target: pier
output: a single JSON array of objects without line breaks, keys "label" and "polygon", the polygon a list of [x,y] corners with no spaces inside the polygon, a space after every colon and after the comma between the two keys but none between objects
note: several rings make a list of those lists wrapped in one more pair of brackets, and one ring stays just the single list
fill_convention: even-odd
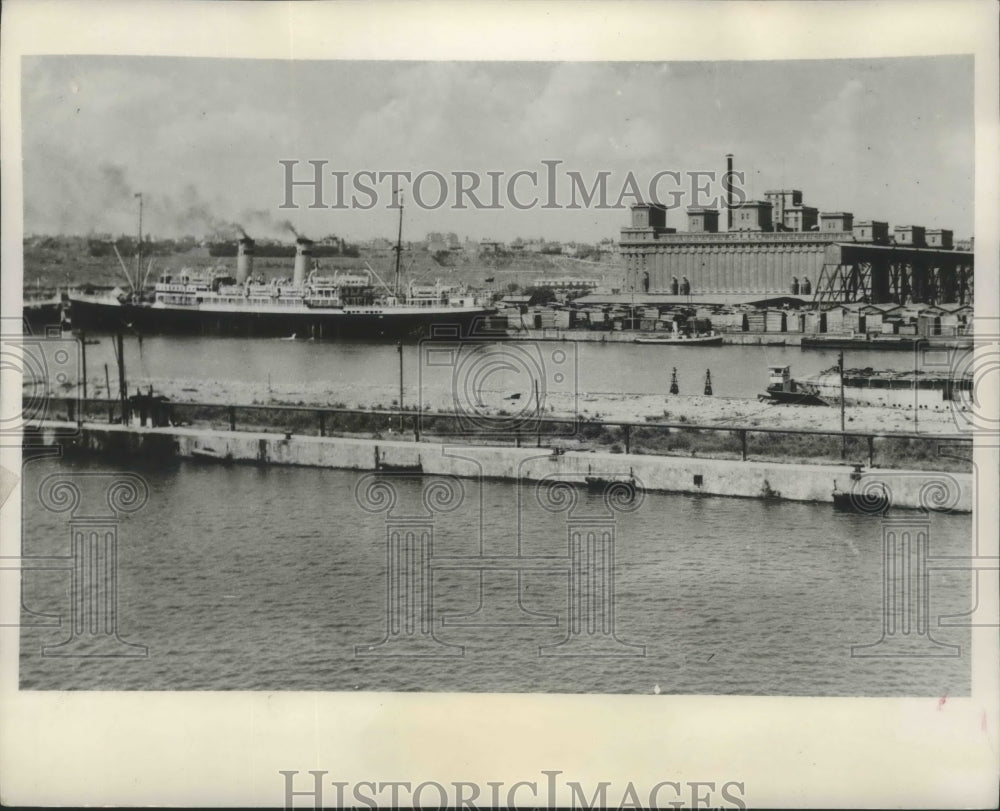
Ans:
[{"label": "pier", "polygon": [[835,487],[864,499],[879,489],[889,493],[892,507],[920,509],[922,491],[931,486],[948,494],[941,504],[950,512],[972,512],[972,477],[971,473],[888,469],[865,470],[852,479],[852,464],[797,464],[739,459],[716,459],[572,451],[535,447],[504,447],[436,441],[413,441],[320,436],[196,427],[141,427],[117,424],[70,423],[48,420],[40,423],[35,440],[44,445],[61,444],[65,449],[148,459],[199,459],[217,463],[237,463],[301,466],[368,471],[378,470],[379,465],[420,468],[424,474],[520,481],[561,479],[579,485],[589,476],[634,480],[636,487],[652,492],[832,503]]}]

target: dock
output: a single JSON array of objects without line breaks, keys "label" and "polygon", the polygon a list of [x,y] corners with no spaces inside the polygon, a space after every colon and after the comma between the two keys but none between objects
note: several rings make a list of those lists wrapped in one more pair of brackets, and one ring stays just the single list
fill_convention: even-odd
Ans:
[{"label": "dock", "polygon": [[145,460],[196,459],[208,464],[246,464],[300,466],[366,471],[414,468],[419,463],[423,475],[444,475],[523,482],[558,479],[574,485],[592,476],[612,481],[634,479],[636,488],[649,492],[764,499],[778,501],[833,503],[834,489],[862,494],[883,488],[890,496],[892,507],[911,509],[945,509],[952,512],[971,512],[973,482],[971,473],[871,468],[853,477],[851,464],[798,464],[762,461],[626,454],[595,451],[553,452],[553,449],[306,435],[271,432],[239,431],[201,427],[142,427],[131,425],[43,421],[32,436],[41,445],[62,445],[66,452],[81,451],[117,457],[139,457]]}]

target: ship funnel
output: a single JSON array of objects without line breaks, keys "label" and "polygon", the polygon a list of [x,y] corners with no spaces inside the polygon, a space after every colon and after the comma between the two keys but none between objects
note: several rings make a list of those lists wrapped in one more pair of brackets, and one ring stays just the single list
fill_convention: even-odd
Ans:
[{"label": "ship funnel", "polygon": [[239,285],[244,284],[251,275],[253,270],[253,263],[254,241],[249,237],[245,235],[238,240],[237,247],[236,280]]},{"label": "ship funnel", "polygon": [[304,286],[306,279],[312,255],[312,242],[304,237],[299,237],[296,242],[296,250],[293,279],[293,284],[300,287]]}]

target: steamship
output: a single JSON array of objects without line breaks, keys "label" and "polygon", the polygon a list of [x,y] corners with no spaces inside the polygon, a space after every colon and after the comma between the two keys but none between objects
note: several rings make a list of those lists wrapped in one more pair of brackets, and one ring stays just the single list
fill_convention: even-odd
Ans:
[{"label": "steamship", "polygon": [[403,339],[424,337],[439,326],[445,334],[468,336],[481,329],[491,311],[472,296],[448,286],[411,283],[403,287],[399,282],[399,244],[397,250],[395,285],[386,285],[372,269],[323,275],[312,267],[312,242],[304,237],[297,238],[293,277],[268,281],[253,275],[253,240],[245,234],[238,242],[235,276],[227,271],[163,273],[156,282],[151,302],[142,298],[137,287],[120,297],[75,295],[71,297],[71,318],[74,329],[101,331],[133,331],[142,334],[175,334],[316,339]]}]

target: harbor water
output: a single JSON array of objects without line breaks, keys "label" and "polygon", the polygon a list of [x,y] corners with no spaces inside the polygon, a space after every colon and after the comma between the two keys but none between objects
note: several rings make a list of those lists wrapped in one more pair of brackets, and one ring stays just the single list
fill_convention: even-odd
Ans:
[{"label": "harbor water", "polygon": [[[604,649],[562,656],[574,608],[570,587],[578,571],[566,564],[569,529],[608,523],[608,504],[601,495],[575,489],[567,501],[543,501],[534,485],[464,480],[444,502],[430,492],[443,478],[314,469],[180,463],[136,469],[150,491],[145,507],[118,520],[118,633],[124,641],[149,648],[145,657],[69,658],[42,655],[42,649],[67,639],[72,573],[63,565],[23,572],[20,687],[26,690],[310,690],[716,694],[830,696],[961,696],[970,694],[969,630],[938,626],[937,618],[965,613],[973,602],[970,572],[929,571],[929,613],[933,638],[961,655],[905,659],[852,656],[852,647],[878,642],[883,632],[883,518],[833,512],[830,506],[647,493],[614,509],[609,600],[613,629]],[[426,557],[432,655],[383,655],[391,609],[387,527],[414,520],[434,535]],[[72,516],[47,509],[39,500],[40,484],[54,473],[81,484],[80,513],[106,508],[100,484],[126,469],[101,460],[35,459],[24,465],[23,556],[69,556]],[[931,556],[959,556],[971,553],[971,516],[909,512],[903,518],[928,530]],[[517,557],[542,566],[489,570],[476,567],[483,556]],[[325,348],[330,364],[350,365],[349,350]]]},{"label": "harbor water", "polygon": [[[186,399],[197,401],[206,391],[199,383],[221,383],[250,397],[267,397],[268,385],[283,386],[305,382],[321,388],[332,401],[356,399],[388,405],[399,393],[399,357],[396,344],[299,340],[186,337],[126,337],[124,344],[128,380],[187,381]],[[767,387],[769,365],[790,365],[794,377],[811,376],[838,363],[836,350],[803,350],[797,347],[733,345],[701,347],[548,341],[544,342],[505,342],[501,351],[511,358],[510,369],[499,368],[489,382],[498,387],[525,388],[524,368],[536,369],[542,385],[583,395],[613,393],[648,394],[667,393],[675,369],[681,394],[702,394],[706,373],[710,369],[714,395],[724,397],[754,398]],[[427,351],[413,344],[403,346],[404,398],[412,404],[420,391],[431,400],[438,400],[453,387],[455,367],[444,363],[429,363]],[[109,367],[112,389],[118,385],[112,336],[89,336],[86,351],[91,392],[103,387],[105,363]],[[845,366],[903,370],[913,369],[913,352],[845,352]],[[471,352],[478,344],[470,341],[464,348]],[[559,363],[552,363],[553,353],[561,353]]]}]

